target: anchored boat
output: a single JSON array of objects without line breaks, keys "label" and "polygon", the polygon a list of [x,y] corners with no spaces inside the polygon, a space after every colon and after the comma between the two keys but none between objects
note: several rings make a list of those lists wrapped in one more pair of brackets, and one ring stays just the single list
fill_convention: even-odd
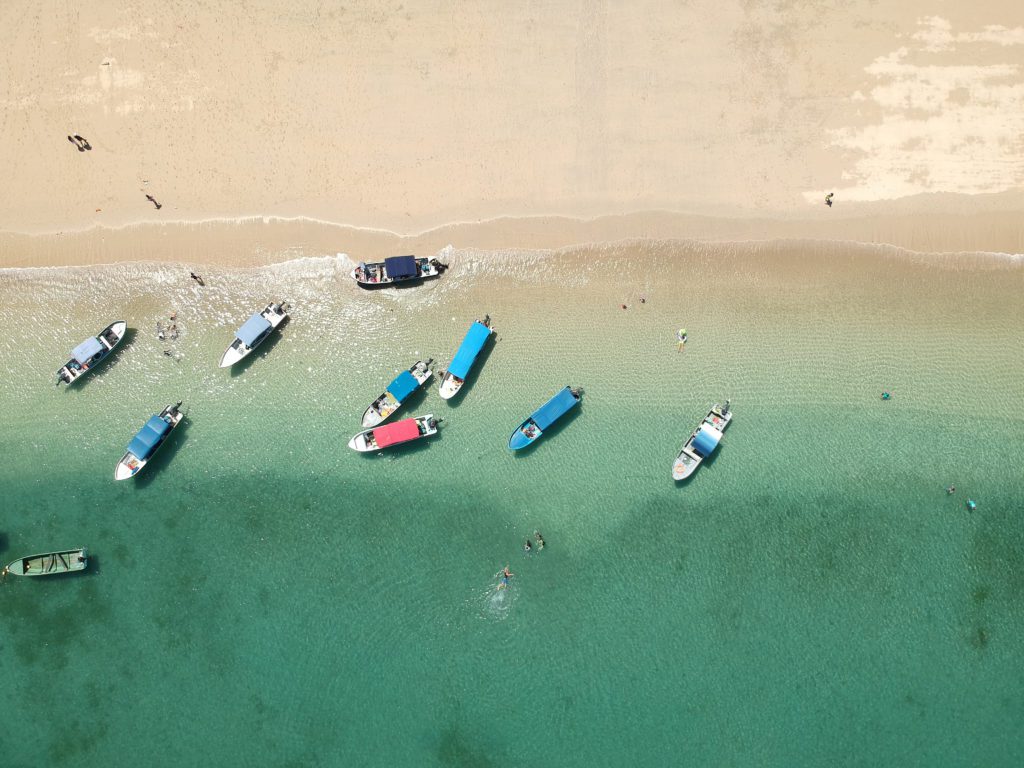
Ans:
[{"label": "anchored boat", "polygon": [[440,396],[444,399],[449,399],[459,392],[463,385],[466,377],[487,340],[496,332],[490,325],[489,314],[481,321],[474,322],[469,329],[458,350],[447,369],[443,374],[440,383]]},{"label": "anchored boat", "polygon": [[408,370],[401,373],[387,386],[385,392],[376,399],[365,411],[362,418],[362,427],[372,427],[381,423],[391,416],[412,393],[426,382],[433,373],[429,367],[433,361],[429,358],[426,362],[418,361]]},{"label": "anchored boat", "polygon": [[229,367],[243,359],[247,356],[267,338],[274,329],[281,325],[288,316],[289,305],[284,302],[268,304],[261,312],[253,314],[236,332],[235,338],[224,353],[219,364],[221,368]]},{"label": "anchored boat", "polygon": [[437,433],[439,420],[435,419],[432,414],[406,419],[390,424],[363,431],[354,436],[348,443],[349,447],[360,452],[369,452],[408,442],[433,435]]},{"label": "anchored boat", "polygon": [[72,350],[72,357],[57,373],[57,385],[63,382],[70,385],[105,359],[124,338],[127,328],[126,322],[118,320],[109,325],[97,336],[87,339]]},{"label": "anchored boat", "polygon": [[3,572],[19,576],[37,576],[50,575],[84,570],[87,565],[87,557],[85,548],[34,555],[16,560],[6,566]]},{"label": "anchored boat", "polygon": [[710,455],[717,447],[723,435],[723,431],[730,422],[732,417],[729,407],[730,403],[727,399],[724,406],[715,404],[701,423],[690,436],[682,448],[673,465],[672,474],[674,480],[682,480],[692,475],[702,461]]},{"label": "anchored boat", "polygon": [[549,401],[538,409],[513,432],[509,440],[509,449],[518,450],[534,443],[556,421],[580,402],[582,391],[566,386],[552,397]]},{"label": "anchored boat", "polygon": [[368,263],[362,262],[351,272],[351,276],[361,287],[380,287],[393,284],[421,280],[439,276],[448,267],[435,259],[406,255],[386,258],[383,262]]},{"label": "anchored boat", "polygon": [[114,480],[122,480],[132,477],[142,470],[170,435],[171,431],[180,424],[184,416],[180,409],[182,402],[167,406],[158,414],[151,417],[130,442],[124,455],[115,468]]}]

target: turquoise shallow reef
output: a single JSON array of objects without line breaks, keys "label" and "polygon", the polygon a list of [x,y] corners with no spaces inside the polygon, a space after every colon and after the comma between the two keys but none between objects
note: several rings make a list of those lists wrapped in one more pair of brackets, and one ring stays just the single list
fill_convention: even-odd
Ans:
[{"label": "turquoise shallow reef", "polygon": [[[727,244],[627,243],[549,253],[451,251],[447,276],[414,289],[365,292],[352,285],[345,257],[308,258],[259,269],[209,270],[202,289],[176,264],[0,271],[0,491],[0,560],[55,548],[87,546],[93,558],[86,574],[48,579],[6,578],[0,586],[0,672],[6,701],[0,738],[5,765],[37,765],[41,758],[91,765],[248,765],[313,766],[1020,765],[1024,759],[1024,398],[1024,267],[1006,256],[917,256],[886,248],[819,243]],[[487,312],[499,333],[457,401],[440,401],[434,381],[404,412],[444,418],[438,438],[381,455],[358,455],[346,447],[364,409],[398,371],[427,356],[443,369],[470,323]],[[133,434],[152,413],[180,398],[189,416],[154,462],[134,481],[114,483],[113,468]],[[711,404],[730,397],[736,415],[717,454],[684,485],[670,480],[674,454]],[[245,316],[275,297],[293,302],[293,319],[237,371],[217,370],[218,357]],[[134,331],[113,359],[72,389],[53,387],[54,372],[81,338],[122,317]],[[566,383],[584,388],[583,405],[523,456],[507,451],[508,434],[527,415]],[[181,337],[161,343],[154,327],[176,310]],[[526,556],[521,545],[538,528],[548,545]],[[514,573],[509,590],[497,590],[496,573],[507,564]],[[691,341],[677,353],[674,335],[683,325]]]}]

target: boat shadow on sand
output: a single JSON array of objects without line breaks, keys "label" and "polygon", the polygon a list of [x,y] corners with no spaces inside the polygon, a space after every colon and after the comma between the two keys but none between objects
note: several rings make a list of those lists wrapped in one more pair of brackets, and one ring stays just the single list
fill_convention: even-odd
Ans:
[{"label": "boat shadow on sand", "polygon": [[[122,340],[117,345],[98,365],[103,370],[116,364],[119,357],[123,355],[125,351],[131,347],[138,335],[138,330],[127,326]],[[103,374],[92,371],[81,377],[72,385],[66,385],[63,387],[65,391],[81,391],[87,384],[90,381]]]},{"label": "boat shadow on sand", "polygon": [[174,457],[188,439],[188,431],[190,427],[190,422],[186,411],[186,416],[181,421],[177,427],[173,429],[165,442],[141,472],[134,478],[129,480],[135,483],[136,487],[141,489],[149,486],[162,472],[164,468]]},{"label": "boat shadow on sand", "polygon": [[561,417],[546,431],[542,434],[540,438],[520,449],[512,452],[518,460],[538,450],[538,445],[543,444],[559,435],[562,431],[579,418],[582,412],[582,405],[573,408]]},{"label": "boat shadow on sand", "polygon": [[[487,342],[483,347],[477,356],[459,392],[452,398],[445,401],[448,407],[457,409],[472,388],[478,377],[485,366],[498,341],[497,334],[491,334]],[[443,378],[443,374],[438,377],[438,382]]]},{"label": "boat shadow on sand", "polygon": [[283,335],[284,330],[291,320],[287,317],[278,327],[275,331],[268,336],[258,347],[247,356],[230,368],[230,376],[233,378],[240,376],[248,370],[257,360],[261,360],[268,355],[279,342]]}]

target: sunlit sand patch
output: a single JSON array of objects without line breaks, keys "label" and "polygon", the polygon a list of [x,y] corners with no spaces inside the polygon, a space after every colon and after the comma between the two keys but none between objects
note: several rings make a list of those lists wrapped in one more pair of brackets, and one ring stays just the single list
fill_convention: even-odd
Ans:
[{"label": "sunlit sand patch", "polygon": [[[876,107],[881,118],[867,125],[843,128],[832,132],[832,146],[854,153],[853,169],[843,174],[848,186],[832,189],[840,200],[866,201],[937,192],[973,194],[999,192],[1024,185],[1024,155],[1020,152],[1024,123],[1024,75],[1019,59],[1024,40],[1024,29],[988,26],[979,31],[955,32],[949,22],[936,16],[919,20],[919,31],[909,37],[913,42],[875,59],[863,70],[877,82],[866,94],[859,90],[850,96],[862,115],[868,105]],[[805,192],[805,198],[813,203],[821,200],[825,190]],[[1008,63],[974,63],[995,61],[1012,53],[1014,60]]]}]

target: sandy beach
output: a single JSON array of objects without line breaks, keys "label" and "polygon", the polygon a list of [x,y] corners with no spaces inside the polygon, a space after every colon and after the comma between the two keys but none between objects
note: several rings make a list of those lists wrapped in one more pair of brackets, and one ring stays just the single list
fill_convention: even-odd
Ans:
[{"label": "sandy beach", "polygon": [[[653,1],[627,7],[605,2],[538,5],[485,3],[463,9],[436,2],[325,7],[315,3],[175,3],[101,4],[88,10],[53,2],[6,4],[0,12],[3,34],[0,148],[7,178],[0,199],[0,260],[7,266],[156,258],[183,251],[181,260],[235,260],[215,241],[203,248],[196,233],[219,231],[202,223],[300,219],[350,228],[329,244],[311,228],[318,253],[481,247],[545,247],[628,238],[761,239],[799,237],[888,242],[915,250],[1020,252],[1024,177],[1024,8],[1004,0],[983,2],[963,12],[918,1],[884,9],[868,1],[809,7]],[[9,235],[83,232],[84,239],[28,243]],[[124,240],[111,229],[170,221],[195,227],[133,229]],[[296,234],[290,224],[269,238],[275,246]],[[92,148],[80,153],[67,135],[82,135]],[[836,193],[832,210],[822,204],[825,191]],[[266,261],[258,248],[241,260]]]}]

